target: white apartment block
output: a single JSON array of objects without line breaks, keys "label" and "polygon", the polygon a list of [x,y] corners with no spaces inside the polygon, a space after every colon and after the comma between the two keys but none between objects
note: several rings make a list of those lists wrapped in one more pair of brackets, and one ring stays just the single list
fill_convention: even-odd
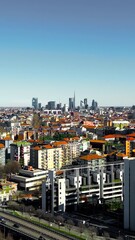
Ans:
[{"label": "white apartment block", "polygon": [[26,169],[21,169],[19,172],[19,174],[11,174],[10,180],[16,183],[18,183],[18,188],[22,190],[29,191],[33,190],[40,189],[42,185],[42,182],[46,179],[48,175],[48,171],[36,169],[30,168]]},{"label": "white apartment block", "polygon": [[14,138],[17,134],[19,134],[19,129],[20,131],[21,126],[20,122],[17,122],[16,120],[16,116],[15,119],[14,118],[11,122],[11,135],[13,140]]},{"label": "white apartment block", "polygon": [[4,166],[5,164],[5,148],[4,144],[0,143],[0,165]]},{"label": "white apartment block", "polygon": [[28,142],[24,141],[19,141],[15,142],[15,141],[11,144],[10,145],[10,158],[11,160],[15,160],[19,162],[22,161],[24,166],[28,166],[28,165],[30,161],[30,145],[32,145]]},{"label": "white apartment block", "polygon": [[[75,206],[86,201],[92,202],[96,200],[100,203],[104,200],[114,199],[114,198],[123,200],[123,178],[120,177],[123,176],[123,163],[116,163],[118,164],[103,165],[97,169],[95,167],[95,171],[88,166],[84,167],[84,166],[76,168],[62,170],[63,174],[59,176],[52,170],[48,177],[47,181],[43,183],[42,188],[42,206],[43,210],[48,211],[48,210],[52,211],[57,211],[60,209],[64,211],[70,206]],[[64,186],[60,189],[59,181],[65,182],[65,188]],[[58,197],[62,195],[62,204],[60,204]],[[119,169],[119,174],[117,173]]]}]

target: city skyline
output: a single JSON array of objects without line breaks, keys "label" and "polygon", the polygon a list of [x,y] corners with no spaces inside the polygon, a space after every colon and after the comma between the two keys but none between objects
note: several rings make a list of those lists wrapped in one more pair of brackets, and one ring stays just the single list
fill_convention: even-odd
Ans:
[{"label": "city skyline", "polygon": [[80,105],[80,100],[87,98],[90,104],[93,98],[99,103],[99,106],[130,106],[134,105],[135,70],[134,66],[135,58],[135,34],[134,30],[135,24],[135,19],[134,10],[135,4],[134,0],[115,0],[111,1],[103,0],[98,0],[94,1],[90,0],[70,0],[66,1],[60,0],[39,0],[41,1],[32,0],[20,2],[16,0],[6,0],[0,3],[0,68],[1,90],[0,107],[20,106],[19,107],[31,106],[31,100],[33,96],[38,97],[39,101],[44,105],[51,100],[68,104],[68,99],[74,96],[74,89],[76,96],[76,105]]}]

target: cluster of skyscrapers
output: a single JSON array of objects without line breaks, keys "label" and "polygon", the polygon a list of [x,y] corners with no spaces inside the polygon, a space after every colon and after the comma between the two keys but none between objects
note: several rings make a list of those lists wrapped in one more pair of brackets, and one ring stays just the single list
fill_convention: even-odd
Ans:
[{"label": "cluster of skyscrapers", "polygon": [[[75,94],[74,92],[74,97],[70,97],[69,99],[69,103],[62,106],[62,103],[55,104],[57,103],[54,101],[49,101],[45,107],[44,108],[48,110],[55,110],[55,109],[59,110],[63,110],[64,112],[71,111],[75,111],[76,109],[79,110],[84,109],[86,110],[90,108],[90,109],[95,111],[96,110],[98,109],[98,103],[94,100],[92,100],[92,103],[90,107],[88,104],[88,99],[86,98],[84,98],[83,102],[81,99],[80,104],[80,106],[77,106],[76,103]],[[38,98],[33,97],[32,100],[32,107],[35,109],[41,109],[41,103],[38,103]]]}]

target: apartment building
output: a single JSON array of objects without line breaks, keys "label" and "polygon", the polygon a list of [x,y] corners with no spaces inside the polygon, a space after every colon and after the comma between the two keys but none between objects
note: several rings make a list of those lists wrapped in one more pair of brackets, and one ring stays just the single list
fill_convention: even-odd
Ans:
[{"label": "apartment building", "polygon": [[19,135],[19,131],[21,127],[21,123],[17,120],[16,115],[13,119],[12,121],[11,119],[11,136],[13,140],[14,138],[18,133]]},{"label": "apartment building", "polygon": [[112,126],[113,126],[118,129],[123,129],[125,127],[129,126],[130,122],[126,120],[116,120],[112,121]]},{"label": "apartment building", "polygon": [[53,146],[49,144],[47,145],[39,145],[31,148],[30,159],[30,165],[34,167],[34,168],[45,169],[45,170],[56,169],[56,170],[61,168],[63,163],[63,152],[61,147],[53,147]]},{"label": "apartment building", "polygon": [[35,131],[33,130],[23,130],[23,129],[19,131],[18,139],[19,138],[21,140],[28,140],[32,138],[34,139],[35,135]]},{"label": "apartment building", "polygon": [[58,173],[52,170],[49,172],[47,181],[42,184],[42,206],[43,210],[48,211],[48,210],[53,211],[51,212],[60,210],[65,211],[68,207],[77,205],[86,201],[90,202],[97,201],[100,203],[104,200],[114,199],[114,198],[123,200],[123,163],[114,163],[116,164],[104,165],[100,166],[100,168],[95,168],[95,170],[88,166],[81,166],[77,168],[66,169],[62,170],[62,174],[58,175],[56,174]]},{"label": "apartment building", "polygon": [[11,160],[15,160],[19,162],[22,166],[28,166],[30,161],[30,147],[31,143],[30,142],[22,141],[15,141],[11,144],[10,145],[10,149],[11,153],[10,154],[10,158]]},{"label": "apartment building", "polygon": [[91,167],[91,169],[99,168],[101,166],[106,163],[106,160],[104,156],[96,154],[87,154],[89,155],[85,155],[78,158],[78,163],[81,165],[85,165]]},{"label": "apartment building", "polygon": [[1,179],[0,182],[0,203],[8,201],[13,198],[11,197],[16,193],[17,189],[17,184],[13,182],[6,181],[5,179]]},{"label": "apartment building", "polygon": [[135,166],[135,157],[132,157],[128,158],[128,157],[124,159],[124,228],[133,231],[135,231],[135,172],[134,174]]},{"label": "apartment building", "polygon": [[58,146],[62,148],[63,157],[62,166],[64,166],[72,164],[73,160],[79,157],[82,151],[85,149],[85,150],[89,148],[89,142],[86,143],[85,141],[80,141],[72,139],[71,140],[67,138],[66,141],[61,141],[55,142],[54,141],[53,146],[58,147]]},{"label": "apartment building", "polygon": [[126,151],[125,151],[127,156],[130,157],[135,156],[135,135],[134,133],[134,137],[127,137],[126,144]]},{"label": "apartment building", "polygon": [[[66,194],[65,189],[66,187],[65,182],[65,178],[56,178],[56,172],[53,170],[49,170],[48,175],[48,176],[47,180],[42,183],[42,208],[45,212],[47,210],[53,213],[56,208],[56,204],[57,206],[57,210],[61,211],[65,211],[66,201]],[[57,194],[57,199],[56,197]]]},{"label": "apartment building", "polygon": [[79,156],[80,156],[80,144],[75,142],[72,143],[70,142],[64,145],[62,145],[63,153],[63,166],[72,164],[73,160]]},{"label": "apartment building", "polygon": [[5,148],[4,144],[0,143],[0,165],[3,165],[4,167],[5,163]]},{"label": "apartment building", "polygon": [[59,170],[66,165],[68,165],[72,164],[73,160],[80,156],[80,151],[81,153],[82,149],[86,149],[86,143],[84,142],[81,143],[77,141],[68,141],[70,142],[64,141],[55,141],[57,142],[53,142],[50,144],[46,144],[42,145],[38,144],[37,146],[33,146],[30,151],[30,165],[34,167],[35,168],[52,170],[51,169]]},{"label": "apartment building", "polygon": [[106,141],[105,140],[93,139],[94,140],[90,140],[90,144],[93,149],[97,149],[103,153],[105,152],[105,147]]},{"label": "apartment building", "polygon": [[36,169],[33,169],[30,165],[29,167],[25,166],[24,168],[19,170],[19,174],[11,174],[10,180],[18,184],[18,188],[22,190],[28,191],[37,190],[35,189],[40,189],[42,185],[42,182],[45,181],[46,178],[48,174],[48,171]]},{"label": "apartment building", "polygon": [[0,144],[3,144],[4,145],[5,153],[4,155],[3,153],[3,157],[5,157],[5,158],[4,162],[9,159],[10,159],[10,144],[14,143],[13,142],[12,138],[9,136],[7,136],[1,139],[0,140]]}]

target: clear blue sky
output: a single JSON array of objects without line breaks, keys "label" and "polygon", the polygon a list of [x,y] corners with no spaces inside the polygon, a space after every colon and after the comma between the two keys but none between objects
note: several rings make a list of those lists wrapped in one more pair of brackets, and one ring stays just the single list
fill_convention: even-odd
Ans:
[{"label": "clear blue sky", "polygon": [[73,96],[75,90],[77,104],[87,96],[89,105],[94,98],[98,102],[100,106],[107,105],[125,105],[132,106],[135,102],[135,4],[135,0],[36,0],[2,0],[0,3],[0,96],[0,106],[31,106],[31,101],[32,97],[38,97],[39,101],[44,105],[50,100],[54,100],[57,102],[68,103],[68,98]]}]

